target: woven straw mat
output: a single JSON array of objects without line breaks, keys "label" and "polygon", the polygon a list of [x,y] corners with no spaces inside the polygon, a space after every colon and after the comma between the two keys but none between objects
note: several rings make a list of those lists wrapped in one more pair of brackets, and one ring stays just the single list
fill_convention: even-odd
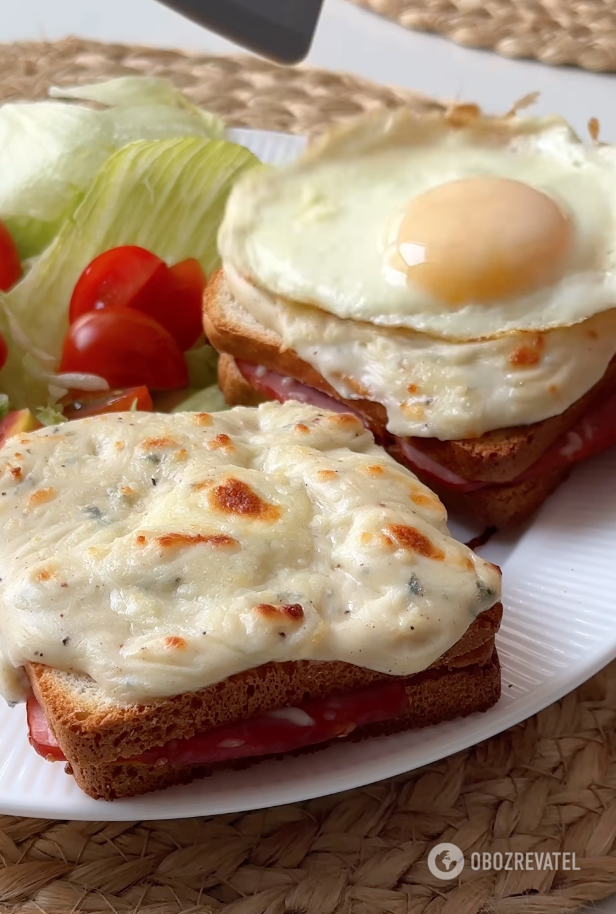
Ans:
[{"label": "woven straw mat", "polygon": [[[616,667],[612,666],[575,692],[523,724],[472,749],[408,775],[362,789],[296,805],[243,814],[157,823],[76,823],[0,817],[0,914],[115,914],[346,914],[571,914],[585,901],[601,899],[616,890]],[[229,123],[304,132],[314,130],[326,122],[381,105],[437,105],[427,99],[374,86],[354,78],[308,70],[283,71],[256,59],[185,56],[178,53],[67,40],[57,44],[25,44],[0,47],[0,95],[6,98],[43,96],[48,85],[132,73],[168,76],[198,102],[226,116]],[[440,841],[456,843],[467,855],[474,851],[575,851],[579,871],[479,872],[466,866],[458,880],[442,881],[431,876],[426,862],[429,849]]]},{"label": "woven straw mat", "polygon": [[550,65],[573,65],[593,71],[616,72],[616,5],[613,0],[350,0],[412,30],[436,32],[462,45],[490,49],[506,57],[533,58]]}]

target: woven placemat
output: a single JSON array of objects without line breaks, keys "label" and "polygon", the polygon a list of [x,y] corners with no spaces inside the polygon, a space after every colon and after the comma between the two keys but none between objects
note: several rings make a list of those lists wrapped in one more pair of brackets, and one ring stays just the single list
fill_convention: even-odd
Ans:
[{"label": "woven placemat", "polygon": [[413,30],[436,32],[462,45],[493,50],[508,58],[534,58],[548,65],[573,65],[593,71],[616,72],[616,5],[613,0],[350,0],[357,4]]},{"label": "woven placemat", "polygon": [[50,84],[64,85],[87,82],[119,75],[153,75],[170,79],[196,103],[224,117],[228,123],[237,126],[310,134],[329,122],[353,116],[380,106],[394,107],[408,103],[419,109],[441,107],[434,100],[408,91],[382,87],[356,77],[314,69],[281,69],[257,58],[187,54],[168,50],[107,44],[77,39],[67,39],[56,43],[24,42],[0,46],[0,100],[45,97]]},{"label": "woven placemat", "polygon": [[[465,752],[411,774],[362,789],[314,801],[252,813],[155,823],[66,823],[0,816],[0,914],[215,914],[488,914],[572,914],[584,901],[600,899],[616,890],[616,670],[614,664],[575,692],[522,725]],[[226,116],[230,123],[304,132],[379,104],[429,106],[438,103],[407,93],[373,86],[354,78],[306,70],[282,71],[255,59],[202,57],[70,40],[56,44],[24,44],[0,47],[0,97],[41,97],[50,83],[64,83],[132,72],[168,75],[194,99]],[[427,865],[428,850],[439,842],[454,842],[468,857],[473,852],[575,852],[578,870],[483,872],[466,865],[459,878],[445,882],[431,875]]]}]

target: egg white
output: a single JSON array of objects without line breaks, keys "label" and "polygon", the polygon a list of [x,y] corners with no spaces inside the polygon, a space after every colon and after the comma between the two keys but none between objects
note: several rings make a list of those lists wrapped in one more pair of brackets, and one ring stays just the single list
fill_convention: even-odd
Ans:
[{"label": "egg white", "polygon": [[[616,149],[609,146],[586,147],[561,118],[473,118],[460,125],[441,113],[419,116],[404,110],[393,114],[382,111],[328,136],[292,165],[278,171],[260,171],[247,175],[233,190],[218,242],[224,261],[265,291],[295,302],[308,304],[342,318],[416,330],[446,339],[473,340],[515,332],[570,326],[616,306]],[[391,270],[392,243],[406,205],[415,197],[440,184],[475,175],[494,175],[526,183],[550,196],[570,216],[574,229],[565,275],[553,285],[531,294],[492,302],[450,306]]]}]

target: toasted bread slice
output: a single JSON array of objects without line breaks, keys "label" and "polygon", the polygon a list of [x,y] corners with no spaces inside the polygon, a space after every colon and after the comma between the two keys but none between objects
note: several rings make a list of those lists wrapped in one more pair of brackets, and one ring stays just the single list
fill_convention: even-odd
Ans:
[{"label": "toasted bread slice", "polygon": [[[517,526],[525,522],[566,479],[571,471],[570,465],[551,470],[540,476],[518,482],[495,484],[480,490],[468,493],[460,492],[440,484],[431,478],[429,482],[430,487],[446,506],[451,511],[475,518],[487,527],[494,527],[501,529]],[[404,464],[404,457],[395,444],[386,446],[389,453]]]},{"label": "toasted bread slice", "polygon": [[[360,727],[344,738],[347,742],[356,742],[371,737],[391,735],[411,729],[417,729],[474,713],[486,711],[498,701],[501,691],[500,669],[495,648],[485,663],[471,665],[456,669],[437,669],[424,672],[406,681],[406,690],[409,701],[409,713],[385,722],[371,724]],[[243,769],[266,759],[280,759],[284,756],[275,755],[256,758],[246,758],[213,766],[191,765],[176,767],[169,765],[154,766],[128,762],[84,762],[79,759],[70,762],[67,768],[83,791],[95,799],[112,800],[140,795],[206,777],[221,769]],[[340,740],[330,740],[292,752],[293,756],[320,750]]]},{"label": "toasted bread slice", "polygon": [[[584,396],[561,414],[534,424],[495,430],[478,438],[453,441],[414,437],[409,439],[413,446],[427,454],[441,465],[469,482],[510,483],[527,470],[562,435],[566,433],[588,410],[594,403],[616,390],[616,357],[601,380]],[[262,326],[233,298],[228,289],[223,272],[219,271],[207,287],[204,304],[204,326],[209,339],[218,351],[291,377],[341,402],[347,403],[360,413],[375,436],[387,446],[386,411],[382,405],[365,400],[345,401],[314,368],[301,359],[293,349],[285,349],[280,337]],[[567,475],[565,470],[552,473],[531,493],[527,486],[518,493],[513,491],[507,495],[507,501],[528,493],[530,510],[506,510],[505,516],[528,515]],[[229,395],[238,403],[238,387],[236,383]],[[487,493],[485,499],[492,500]]]},{"label": "toasted bread slice", "polygon": [[[155,775],[143,765],[117,760],[134,758],[151,749],[276,709],[359,689],[378,683],[401,679],[340,662],[308,662],[269,663],[197,692],[192,692],[151,703],[130,706],[120,705],[106,697],[89,677],[60,672],[40,664],[30,664],[27,670],[31,685],[48,723],[81,787],[92,796],[107,799],[138,794],[203,775],[202,766],[191,766],[189,770],[157,770]],[[460,640],[426,671],[402,680],[412,701],[407,723],[400,723],[400,729],[429,724],[487,708],[499,698],[499,681],[494,669],[495,637],[503,611],[499,604],[479,615]]]}]

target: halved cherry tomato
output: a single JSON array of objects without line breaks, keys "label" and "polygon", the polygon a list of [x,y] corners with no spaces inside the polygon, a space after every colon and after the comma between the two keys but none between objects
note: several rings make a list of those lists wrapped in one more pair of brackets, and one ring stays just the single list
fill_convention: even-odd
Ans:
[{"label": "halved cherry tomato", "polygon": [[64,416],[70,420],[114,412],[121,412],[133,409],[140,411],[153,411],[153,404],[148,388],[143,386],[123,390],[109,391],[75,391],[63,398],[62,403]]},{"label": "halved cherry tomato", "polygon": [[4,224],[0,221],[0,290],[7,291],[15,284],[20,277],[22,271],[18,252],[14,241],[8,230]]},{"label": "halved cherry tomato", "polygon": [[188,376],[186,362],[176,342],[160,324],[146,315],[129,308],[107,308],[80,316],[71,326],[65,338],[60,366],[60,372],[82,372],[102,376],[113,389],[144,385],[153,390],[168,390],[187,386]]},{"label": "halved cherry tomato", "polygon": [[148,294],[139,295],[139,301],[135,300],[132,306],[146,313],[158,321],[176,340],[182,351],[189,350],[203,333],[202,308],[203,293],[206,285],[206,276],[198,260],[190,258],[168,268],[166,275],[157,275],[148,288]]},{"label": "halved cherry tomato", "polygon": [[175,339],[182,351],[188,350],[202,334],[202,299],[206,281],[205,273],[196,259],[187,259],[170,268],[159,258],[142,248],[135,246],[122,246],[108,251],[98,257],[87,267],[78,281],[71,299],[69,314],[70,324],[85,313],[109,307],[126,307],[141,311],[158,321]]},{"label": "halved cherry tomato", "polygon": [[110,250],[96,257],[86,268],[79,279],[74,289],[69,308],[69,320],[71,324],[84,314],[111,306],[136,307],[140,299],[148,300],[152,288],[156,288],[167,272],[166,264],[160,258],[143,248],[136,246],[122,246]]}]

